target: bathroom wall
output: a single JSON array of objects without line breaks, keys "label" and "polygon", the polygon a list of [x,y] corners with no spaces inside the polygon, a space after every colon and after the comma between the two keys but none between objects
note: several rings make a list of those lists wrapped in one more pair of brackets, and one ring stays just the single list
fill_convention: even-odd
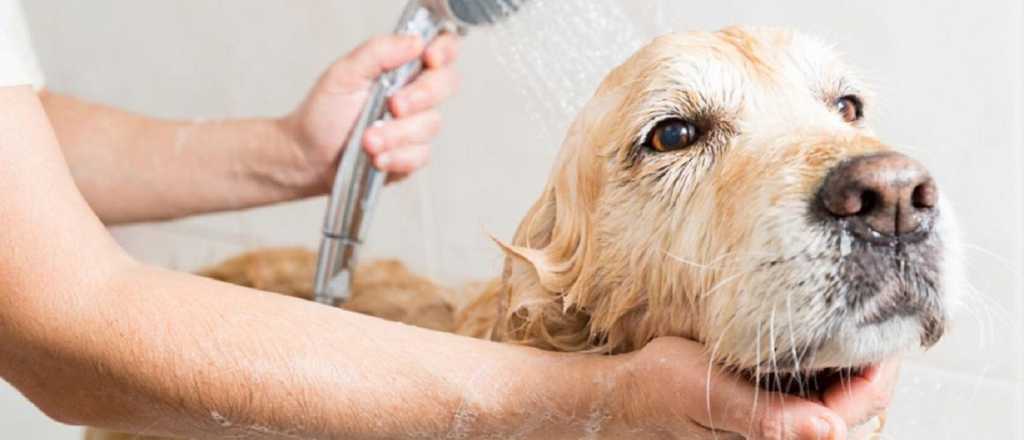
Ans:
[{"label": "bathroom wall", "polygon": [[[882,99],[883,113],[877,117],[879,135],[927,162],[958,209],[967,241],[973,299],[948,338],[932,352],[909,359],[890,419],[891,439],[1024,439],[1021,395],[1024,330],[1022,326],[1022,164],[1022,7],[1017,0],[952,1],[938,0],[831,2],[796,0],[786,2],[625,0],[619,2],[633,22],[620,26],[623,32],[645,35],[667,30],[712,29],[735,23],[779,25],[798,28],[836,43],[854,65],[862,66]],[[24,2],[50,88],[156,116],[191,119],[278,115],[289,111],[324,67],[365,37],[392,28],[402,0],[354,1],[225,0],[204,2],[108,0],[80,2],[33,0]],[[367,251],[368,256],[398,256],[418,270],[450,283],[496,275],[501,258],[488,236],[508,237],[543,185],[565,120],[540,121],[535,115],[539,97],[511,72],[501,38],[485,33],[466,40],[461,94],[446,107],[447,127],[436,144],[431,168],[384,193]],[[325,204],[320,199],[263,209],[112,230],[119,241],[140,260],[191,271],[251,248],[285,245],[315,246]],[[74,438],[78,430],[52,424],[10,389],[0,385],[0,430],[14,438]]]}]

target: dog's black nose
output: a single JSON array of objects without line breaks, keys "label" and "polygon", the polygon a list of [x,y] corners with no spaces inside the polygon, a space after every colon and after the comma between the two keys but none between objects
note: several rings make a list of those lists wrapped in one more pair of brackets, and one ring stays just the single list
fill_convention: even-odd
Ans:
[{"label": "dog's black nose", "polygon": [[850,220],[852,232],[863,239],[889,241],[896,238],[906,242],[922,239],[934,220],[938,191],[933,179],[922,164],[902,154],[889,152],[857,157],[843,162],[830,171],[819,194],[820,201],[828,213],[835,217]]}]

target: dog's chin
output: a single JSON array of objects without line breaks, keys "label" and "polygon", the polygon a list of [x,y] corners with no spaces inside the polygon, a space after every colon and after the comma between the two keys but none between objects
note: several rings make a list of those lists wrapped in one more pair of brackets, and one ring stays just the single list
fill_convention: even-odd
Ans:
[{"label": "dog's chin", "polygon": [[865,327],[850,326],[842,330],[804,360],[805,364],[780,365],[776,368],[748,369],[742,370],[743,375],[767,391],[787,393],[804,397],[819,396],[826,390],[836,385],[867,373],[884,361],[900,354],[907,353],[920,347],[921,335],[921,325],[916,318],[902,317],[889,320],[881,324]]},{"label": "dog's chin", "polygon": [[923,328],[920,317],[912,316],[892,318],[881,323],[864,326],[849,324],[843,325],[838,332],[808,358],[808,363],[804,368],[819,370],[826,369],[847,368],[867,365],[880,362],[898,355],[908,353],[927,345],[923,344]]},{"label": "dog's chin", "polygon": [[[750,380],[766,390],[804,396],[820,396],[822,392],[839,383],[863,375],[887,360],[922,349],[928,349],[937,342],[948,318],[944,314],[944,305],[910,314],[898,307],[886,312],[879,308],[867,308],[857,312],[847,311],[847,316],[836,317],[817,334],[829,335],[821,339],[808,339],[803,342],[796,342],[796,349],[776,354],[771,362],[762,364],[760,368],[750,367],[738,369]],[[798,357],[792,353],[801,353]]]},{"label": "dog's chin", "polygon": [[804,397],[819,396],[830,388],[864,375],[887,359],[899,354],[908,352],[921,346],[921,323],[913,317],[893,319],[881,324],[865,327],[843,329],[839,335],[822,346],[804,360],[808,363],[781,366],[776,368],[747,368],[742,370],[742,375],[766,391],[785,393]]}]

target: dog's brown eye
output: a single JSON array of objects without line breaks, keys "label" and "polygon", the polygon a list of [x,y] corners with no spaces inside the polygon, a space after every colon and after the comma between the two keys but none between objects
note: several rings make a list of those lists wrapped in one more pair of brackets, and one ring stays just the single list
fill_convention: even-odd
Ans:
[{"label": "dog's brown eye", "polygon": [[849,95],[840,98],[837,100],[835,105],[837,110],[846,122],[851,123],[856,122],[863,118],[863,104],[860,99],[855,96]]},{"label": "dog's brown eye", "polygon": [[699,137],[699,130],[697,126],[691,122],[680,119],[671,119],[659,123],[652,132],[647,143],[647,146],[659,152],[667,152],[680,150],[691,146],[696,143]]}]

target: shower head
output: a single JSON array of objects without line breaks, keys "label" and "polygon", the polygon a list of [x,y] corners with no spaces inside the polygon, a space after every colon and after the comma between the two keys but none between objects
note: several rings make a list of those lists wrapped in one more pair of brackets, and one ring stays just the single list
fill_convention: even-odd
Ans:
[{"label": "shower head", "polygon": [[472,27],[473,26],[492,25],[517,12],[521,6],[526,0],[423,0],[423,3],[436,13],[462,26]]}]

